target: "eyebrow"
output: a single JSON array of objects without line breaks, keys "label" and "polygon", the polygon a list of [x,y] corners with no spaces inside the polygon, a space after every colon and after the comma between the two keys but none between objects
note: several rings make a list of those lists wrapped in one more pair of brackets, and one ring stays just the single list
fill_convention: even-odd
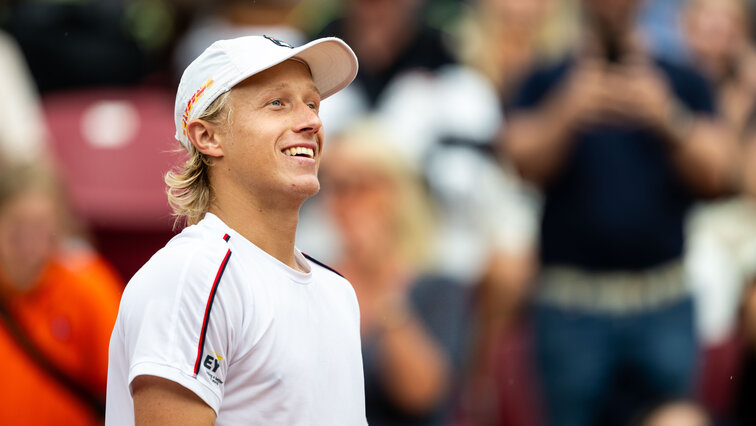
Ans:
[{"label": "eyebrow", "polygon": [[[289,83],[285,82],[278,84],[260,93],[264,94],[290,88],[291,86]],[[316,85],[313,82],[309,87],[309,89],[316,93],[318,97],[322,97],[322,96]]]}]

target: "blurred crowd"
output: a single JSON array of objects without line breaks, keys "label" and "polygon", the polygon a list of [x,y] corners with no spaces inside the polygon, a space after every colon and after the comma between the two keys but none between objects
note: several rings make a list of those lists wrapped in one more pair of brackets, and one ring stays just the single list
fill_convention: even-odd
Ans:
[{"label": "blurred crowd", "polygon": [[124,282],[175,233],[161,176],[182,159],[172,129],[174,93],[182,70],[214,40],[261,33],[297,45],[325,35],[340,37],[353,48],[361,64],[355,82],[320,106],[326,138],[320,193],[303,205],[297,247],[339,269],[353,284],[360,303],[368,422],[372,425],[533,426],[547,425],[748,426],[756,420],[756,250],[756,40],[751,23],[756,16],[756,2],[745,0],[10,0],[0,4],[0,336],[8,385],[0,391],[0,424],[99,424],[102,419],[108,344]]}]

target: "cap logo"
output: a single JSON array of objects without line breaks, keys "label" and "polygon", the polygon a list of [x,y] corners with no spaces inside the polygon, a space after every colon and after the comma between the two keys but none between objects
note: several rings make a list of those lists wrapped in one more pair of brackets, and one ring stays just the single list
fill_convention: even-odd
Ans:
[{"label": "cap logo", "polygon": [[190,114],[194,106],[199,99],[207,88],[211,87],[214,83],[213,79],[209,78],[190,98],[188,101],[182,116],[182,127],[183,135],[187,135],[187,121]]},{"label": "cap logo", "polygon": [[267,35],[262,36],[275,44],[282,47],[287,47],[293,50],[294,46],[290,45],[290,44],[275,38],[271,37]]}]

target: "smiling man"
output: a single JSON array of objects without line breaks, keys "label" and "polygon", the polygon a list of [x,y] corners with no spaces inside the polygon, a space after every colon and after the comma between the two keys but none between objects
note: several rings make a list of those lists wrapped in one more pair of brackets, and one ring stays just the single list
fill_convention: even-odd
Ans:
[{"label": "smiling man", "polygon": [[349,85],[357,72],[357,61],[351,49],[338,38],[319,39],[299,48],[269,37],[252,36],[215,42],[186,69],[179,85],[175,111],[176,138],[191,156],[182,167],[167,174],[168,196],[177,216],[190,224],[151,259],[127,285],[110,345],[106,421],[108,425],[154,424],[167,425],[366,425],[359,331],[359,311],[353,288],[343,277],[294,248],[300,205],[320,189],[317,174],[323,146],[323,128],[317,113],[321,100]]}]

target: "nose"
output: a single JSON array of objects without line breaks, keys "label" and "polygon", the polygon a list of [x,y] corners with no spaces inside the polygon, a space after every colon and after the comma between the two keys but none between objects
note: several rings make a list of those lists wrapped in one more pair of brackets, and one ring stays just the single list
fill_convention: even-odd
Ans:
[{"label": "nose", "polygon": [[298,133],[310,133],[314,134],[319,132],[322,127],[322,123],[316,111],[309,107],[306,103],[302,102],[299,105],[297,109],[294,131]]}]

